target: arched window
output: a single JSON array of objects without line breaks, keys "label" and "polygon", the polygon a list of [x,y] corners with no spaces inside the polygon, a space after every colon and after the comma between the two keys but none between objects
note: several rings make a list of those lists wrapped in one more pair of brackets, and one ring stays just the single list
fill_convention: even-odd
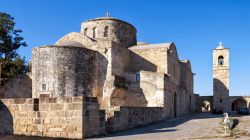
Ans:
[{"label": "arched window", "polygon": [[46,84],[42,84],[42,91],[46,91]]},{"label": "arched window", "polygon": [[85,28],[84,31],[84,35],[87,35],[87,30],[89,29]]},{"label": "arched window", "polygon": [[218,59],[218,63],[219,65],[223,65],[224,63],[224,57],[223,56],[219,56]]},{"label": "arched window", "polygon": [[107,26],[105,26],[104,33],[104,37],[108,37],[108,31],[109,27]]},{"label": "arched window", "polygon": [[136,75],[136,82],[139,82],[140,80],[140,72],[137,72]]},{"label": "arched window", "polygon": [[96,38],[96,27],[94,27],[93,30],[93,38]]}]

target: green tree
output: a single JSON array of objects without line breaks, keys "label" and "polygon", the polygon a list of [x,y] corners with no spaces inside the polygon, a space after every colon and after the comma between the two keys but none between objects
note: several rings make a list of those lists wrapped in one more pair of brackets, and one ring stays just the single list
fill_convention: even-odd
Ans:
[{"label": "green tree", "polygon": [[27,70],[27,66],[25,63],[25,59],[20,57],[17,53],[17,51],[20,47],[24,46],[25,47],[27,46],[26,42],[23,41],[23,37],[20,36],[20,34],[23,31],[19,29],[15,29],[15,25],[14,18],[12,17],[8,14],[0,12],[0,62],[2,70],[1,77],[5,79],[8,79],[13,78],[18,75],[26,72]]}]

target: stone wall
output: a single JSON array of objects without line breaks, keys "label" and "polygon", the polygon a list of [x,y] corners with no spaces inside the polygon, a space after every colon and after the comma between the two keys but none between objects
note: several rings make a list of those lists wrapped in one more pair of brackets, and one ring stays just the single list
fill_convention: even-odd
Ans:
[{"label": "stone wall", "polygon": [[10,134],[30,136],[52,137],[63,138],[69,138],[80,139],[105,134],[146,125],[152,123],[160,121],[165,119],[164,110],[162,107],[118,107],[116,108],[112,117],[105,119],[105,111],[99,109],[100,107],[97,101],[97,98],[91,98],[87,97],[85,98],[78,96],[80,97],[68,97],[46,98],[34,99],[30,98],[8,99],[1,99],[0,104],[0,134]]},{"label": "stone wall", "polygon": [[180,102],[180,108],[181,112],[180,114],[181,116],[186,114],[195,112],[196,100],[194,99],[196,99],[193,92],[193,82],[194,84],[193,77],[193,73],[191,67],[190,61],[188,60],[183,60],[185,61],[180,61],[180,84],[179,89],[181,101]]},{"label": "stone wall", "polygon": [[107,132],[116,132],[122,130],[133,128],[146,125],[152,123],[160,121],[164,119],[163,114],[163,108],[157,107],[121,107],[116,111],[114,113],[114,117],[108,118],[107,123]]},{"label": "stone wall", "polygon": [[[167,52],[168,48],[166,47],[156,48],[158,47],[147,49],[140,49],[139,45],[138,48],[138,49],[133,47],[129,48],[132,52],[131,53],[131,59],[130,63],[131,65],[130,69],[133,71],[139,71],[141,70],[155,72],[165,73],[165,71],[167,67]],[[143,47],[144,45],[140,46]],[[160,56],[162,57],[159,57]]]},{"label": "stone wall", "polygon": [[140,71],[140,88],[142,89],[142,93],[143,92],[148,104],[147,103],[147,107],[163,107],[164,105],[164,76],[166,76],[162,73],[157,73],[145,71]]},{"label": "stone wall", "polygon": [[176,113],[174,102],[175,104],[175,98],[177,94],[177,89],[176,85],[172,82],[170,81],[170,77],[168,76],[167,75],[164,79],[164,110],[165,114],[168,118],[172,118],[175,117],[175,111]]},{"label": "stone wall", "polygon": [[176,85],[179,85],[180,77],[180,63],[175,45],[174,43],[162,43],[160,44],[147,44],[130,47],[131,53],[130,70],[137,72],[141,70],[155,72],[167,74]]},{"label": "stone wall", "polygon": [[181,78],[181,69],[180,62],[176,48],[174,43],[171,43],[167,52],[167,61],[165,73],[169,76],[170,80],[171,81],[177,86],[181,85],[180,84]]},{"label": "stone wall", "polygon": [[140,51],[131,51],[130,56],[130,61],[131,59],[130,66],[130,70],[135,72],[139,72],[141,70],[155,72],[157,71],[157,66],[153,63],[148,60],[142,56],[140,56]]},{"label": "stone wall", "polygon": [[[224,107],[225,108],[229,109],[224,111],[230,112],[233,111],[237,111],[238,109],[242,107],[247,108],[250,110],[250,97],[248,96],[229,96],[228,99],[228,104],[225,104]],[[201,107],[202,109],[202,103],[206,101],[210,103],[211,112],[213,109],[214,103],[213,98],[214,100],[214,96],[202,96],[196,95],[196,100],[197,98],[196,105],[196,112],[200,112],[202,111]],[[229,106],[226,106],[227,105]]]},{"label": "stone wall", "polygon": [[[164,105],[164,74],[160,73],[156,73],[147,71],[140,71],[139,73],[125,72],[124,75],[124,85],[122,86],[116,87],[113,91],[111,97],[111,105],[114,106],[120,106],[141,107],[163,107]],[[134,80],[136,79],[136,73],[138,76],[138,81]]]},{"label": "stone wall", "polygon": [[82,115],[83,121],[83,126],[82,124],[83,130],[83,137],[86,138],[94,136],[106,134],[105,117],[105,110],[100,110],[100,107],[98,102],[96,98],[91,97],[91,98],[88,97],[84,99],[83,106],[83,117]]},{"label": "stone wall", "polygon": [[129,69],[130,59],[130,51],[127,49],[122,47],[118,44],[116,43],[112,43],[111,54],[111,60],[108,61],[111,61],[112,69],[112,74],[118,76],[123,76],[125,70]]},{"label": "stone wall", "polygon": [[31,98],[32,96],[32,80],[30,76],[31,75],[25,74],[23,75],[19,75],[18,77],[5,81],[4,85],[0,87],[1,89],[0,99],[1,98]]},{"label": "stone wall", "polygon": [[105,112],[99,110],[99,105],[96,98],[84,98],[80,97],[69,97],[47,98],[34,99],[30,98],[8,99],[1,99],[0,114],[0,134],[13,134],[31,136],[56,137],[63,138],[74,138],[81,139],[85,137],[88,137],[105,133]]},{"label": "stone wall", "polygon": [[194,83],[193,76],[194,75],[192,71],[190,61],[188,60],[183,60],[185,61],[181,61],[180,64],[181,68],[180,66],[180,81],[181,81],[180,83],[183,88],[185,88],[185,90],[186,90],[188,94],[193,94],[193,87]]}]

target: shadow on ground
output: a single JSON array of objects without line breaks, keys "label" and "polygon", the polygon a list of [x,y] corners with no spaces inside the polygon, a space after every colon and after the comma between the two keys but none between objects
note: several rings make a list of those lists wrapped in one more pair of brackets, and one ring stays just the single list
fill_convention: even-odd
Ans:
[{"label": "shadow on ground", "polygon": [[[209,112],[206,112],[202,113],[197,113],[180,117],[167,120],[162,121],[149,125],[147,125],[143,127],[130,129],[114,133],[110,134],[104,137],[112,137],[123,136],[136,135],[153,133],[170,132],[176,131],[178,130],[174,128],[181,124],[182,124],[190,120],[200,119],[217,118],[221,118],[224,116],[221,114],[213,114]],[[94,137],[97,138],[105,138],[102,136],[98,137]],[[90,139],[92,139],[91,137]]]}]

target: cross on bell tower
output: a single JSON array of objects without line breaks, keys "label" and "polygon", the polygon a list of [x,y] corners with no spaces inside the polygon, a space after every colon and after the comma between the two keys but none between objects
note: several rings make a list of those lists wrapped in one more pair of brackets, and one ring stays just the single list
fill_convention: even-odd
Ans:
[{"label": "cross on bell tower", "polygon": [[223,46],[223,44],[220,40],[219,45],[219,46]]}]

